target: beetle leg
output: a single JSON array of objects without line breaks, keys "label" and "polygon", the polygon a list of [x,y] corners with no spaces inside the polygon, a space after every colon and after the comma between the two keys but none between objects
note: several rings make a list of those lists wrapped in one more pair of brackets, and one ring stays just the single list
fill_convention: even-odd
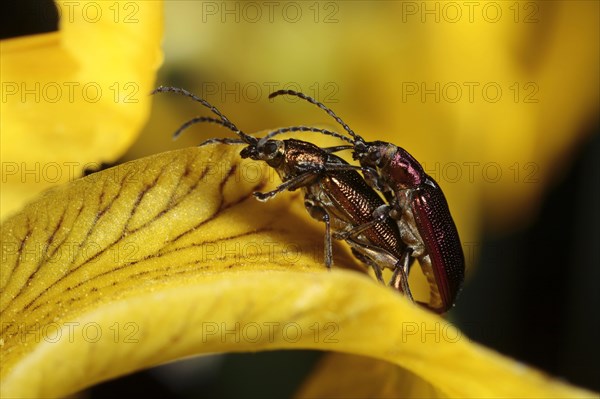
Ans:
[{"label": "beetle leg", "polygon": [[363,166],[363,176],[368,185],[377,190],[383,194],[388,202],[390,202],[390,200],[393,196],[393,191],[391,197],[387,194],[392,190],[389,190],[380,176],[379,172],[375,169],[371,167],[367,166]]},{"label": "beetle leg", "polygon": [[333,264],[331,232],[331,226],[330,217],[326,210],[322,207],[317,205],[316,204],[312,197],[307,196],[304,203],[305,207],[311,216],[312,217],[317,220],[325,222],[326,229],[324,241],[324,261],[328,269],[332,269],[331,268]]},{"label": "beetle leg", "polygon": [[402,259],[398,261],[395,268],[390,282],[390,286],[403,293],[411,302],[415,302],[414,301],[410,288],[408,284],[408,276],[410,264],[415,260],[411,255],[411,250],[407,250],[403,255]]},{"label": "beetle leg", "polygon": [[264,202],[270,199],[279,193],[283,191],[288,190],[292,191],[296,189],[307,185],[309,180],[317,174],[315,171],[308,171],[297,176],[291,179],[284,182],[280,185],[274,190],[265,193],[259,192],[254,192],[253,195],[259,200]]},{"label": "beetle leg", "polygon": [[326,266],[330,270],[333,264],[332,247],[331,232],[330,221],[330,217],[328,213],[324,210],[323,220],[326,226],[326,231],[324,240],[324,258]]},{"label": "beetle leg", "polygon": [[354,146],[350,145],[339,145],[341,146],[326,147],[321,149],[329,153],[333,153],[354,148]]},{"label": "beetle leg", "polygon": [[379,265],[371,259],[361,253],[355,249],[356,248],[351,247],[352,252],[355,257],[373,269],[377,279],[380,283],[385,284],[383,277],[382,271]]},{"label": "beetle leg", "polygon": [[390,207],[386,205],[380,205],[373,213],[373,220],[370,221],[358,226],[356,226],[351,229],[347,231],[334,233],[334,238],[340,240],[345,240],[350,237],[354,237],[366,230],[373,227],[377,224],[382,222],[388,215]]},{"label": "beetle leg", "polygon": [[375,274],[379,282],[386,286],[382,273],[383,268],[395,268],[400,262],[397,258],[385,250],[378,247],[362,241],[349,238],[346,241],[350,246],[355,257],[367,265],[373,268]]}]

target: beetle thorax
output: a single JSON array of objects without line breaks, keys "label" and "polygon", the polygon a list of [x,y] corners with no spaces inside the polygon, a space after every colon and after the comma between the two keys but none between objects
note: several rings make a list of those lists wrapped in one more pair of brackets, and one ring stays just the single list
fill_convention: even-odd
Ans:
[{"label": "beetle thorax", "polygon": [[385,155],[388,157],[387,161],[387,165],[381,168],[381,172],[388,184],[396,190],[411,188],[415,188],[421,185],[425,176],[425,174],[420,164],[407,152],[404,149],[397,147],[393,153],[389,152]]}]

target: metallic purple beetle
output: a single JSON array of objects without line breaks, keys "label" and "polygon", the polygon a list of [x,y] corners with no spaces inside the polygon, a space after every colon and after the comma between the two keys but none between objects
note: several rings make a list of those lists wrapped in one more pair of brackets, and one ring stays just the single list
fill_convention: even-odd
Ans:
[{"label": "metallic purple beetle", "polygon": [[[423,169],[419,162],[404,149],[389,143],[379,141],[367,142],[357,134],[331,110],[316,100],[301,93],[290,90],[281,90],[270,94],[270,98],[282,95],[292,95],[303,99],[317,106],[325,111],[339,123],[352,138],[343,137],[345,141],[353,144],[346,149],[354,149],[353,158],[359,161],[368,184],[382,192],[389,204],[378,209],[374,214],[373,221],[358,229],[363,229],[378,221],[381,217],[390,216],[397,221],[402,239],[408,247],[412,257],[417,258],[430,286],[430,295],[429,302],[420,304],[438,313],[444,313],[452,307],[464,280],[465,262],[460,240],[445,197],[439,186]],[[408,276],[412,261],[402,275]]]}]

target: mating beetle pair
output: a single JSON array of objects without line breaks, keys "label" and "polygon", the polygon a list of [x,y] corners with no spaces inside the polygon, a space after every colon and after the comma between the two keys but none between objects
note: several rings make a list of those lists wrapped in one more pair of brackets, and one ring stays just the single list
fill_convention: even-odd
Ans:
[{"label": "mating beetle pair", "polygon": [[[269,193],[254,193],[258,199],[264,201],[285,190],[303,189],[306,208],[312,217],[326,223],[325,246],[325,261],[327,268],[332,266],[331,237],[346,240],[356,257],[373,268],[378,279],[383,282],[381,268],[389,268],[394,270],[390,285],[413,300],[408,283],[408,276],[412,262],[417,258],[430,286],[430,302],[419,304],[441,314],[451,308],[464,280],[464,258],[457,231],[441,189],[414,158],[401,148],[385,142],[367,142],[353,131],[332,111],[321,103],[304,94],[284,89],[269,96],[294,95],[318,106],[340,123],[351,138],[323,129],[301,126],[278,129],[259,139],[242,132],[213,106],[204,100],[182,89],[167,87],[160,87],[153,92],[175,92],[192,98],[211,110],[219,118],[197,117],[185,123],[176,131],[175,136],[194,123],[211,122],[219,124],[235,132],[239,139],[215,138],[201,143],[247,144],[240,153],[241,157],[264,161],[277,171],[283,183]],[[272,138],[282,132],[313,131],[336,137],[352,144],[328,148],[321,148],[311,143],[294,139],[276,140]],[[333,153],[352,148],[354,159],[359,160],[360,166],[351,165]],[[388,203],[386,205],[375,190],[381,191]]]}]

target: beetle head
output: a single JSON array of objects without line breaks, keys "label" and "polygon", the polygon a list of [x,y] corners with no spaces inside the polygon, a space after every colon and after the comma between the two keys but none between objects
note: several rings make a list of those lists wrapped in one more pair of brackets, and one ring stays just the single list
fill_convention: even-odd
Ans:
[{"label": "beetle head", "polygon": [[374,168],[380,168],[385,167],[388,162],[389,164],[389,157],[385,155],[388,151],[389,143],[382,142],[382,141],[366,142],[362,140],[356,140],[354,143],[354,149],[353,158],[358,161],[362,166]]},{"label": "beetle head", "polygon": [[260,140],[256,143],[250,144],[239,153],[242,158],[247,158],[264,161],[272,167],[278,167],[283,161],[285,150],[283,141],[267,139],[269,140]]},{"label": "beetle head", "polygon": [[418,186],[423,181],[425,174],[422,167],[416,159],[405,150],[392,144],[381,141],[365,142],[358,140],[355,143],[354,158],[360,162],[361,166],[366,167],[374,168],[378,170],[382,180],[395,189],[404,189]]}]

